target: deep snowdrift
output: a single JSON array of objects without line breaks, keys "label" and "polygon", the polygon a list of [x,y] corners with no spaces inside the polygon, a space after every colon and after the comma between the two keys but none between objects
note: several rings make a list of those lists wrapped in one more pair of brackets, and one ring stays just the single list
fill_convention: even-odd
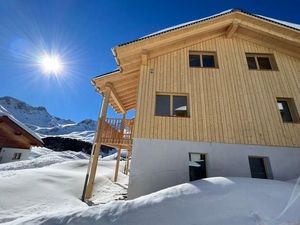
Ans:
[{"label": "deep snowdrift", "polygon": [[113,202],[105,205],[87,208],[75,209],[69,212],[62,212],[31,218],[21,219],[15,222],[15,224],[42,224],[46,225],[61,224],[97,224],[106,225],[110,224],[135,225],[150,225],[159,224],[186,225],[190,224],[217,225],[293,225],[300,224],[300,215],[299,186],[284,182],[269,180],[242,178],[229,178],[217,177],[180,185],[173,187],[130,201]]},{"label": "deep snowdrift", "polygon": [[[62,152],[56,152],[43,148],[33,148],[31,160],[2,164],[0,166],[0,223],[9,222],[14,225],[16,219],[21,218],[28,218],[28,216],[33,216],[42,215],[53,212],[54,213],[61,212],[65,210],[83,209],[88,208],[86,204],[81,202],[80,198],[82,193],[84,179],[88,163],[88,156],[83,153],[79,153],[70,151]],[[121,185],[113,183],[111,179],[114,173],[115,159],[107,161],[100,161],[100,167],[98,168],[94,191],[95,195],[92,200],[96,203],[105,203],[122,198],[126,191],[125,187],[128,181],[126,176],[120,172],[118,181]],[[124,166],[122,161],[121,170]]]}]

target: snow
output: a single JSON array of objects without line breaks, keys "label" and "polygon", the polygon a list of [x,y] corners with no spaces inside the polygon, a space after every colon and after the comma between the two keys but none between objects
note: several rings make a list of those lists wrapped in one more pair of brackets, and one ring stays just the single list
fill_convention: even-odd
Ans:
[{"label": "snow", "polygon": [[16,124],[31,135],[32,136],[38,140],[43,143],[43,142],[39,135],[36,134],[36,133],[26,126],[21,122],[18,120],[12,115],[2,106],[0,104],[0,116],[5,116],[7,117]]},{"label": "snow", "polygon": [[256,14],[255,14],[256,16],[269,20],[274,21],[274,22],[282,24],[290,27],[295,28],[300,30],[300,24],[297,24],[293,23],[280,20],[264,16]]},{"label": "snow", "polygon": [[228,13],[232,11],[234,9],[229,9],[224,11],[223,11],[217,14],[199,19],[183,23],[173,26],[163,29],[153,33],[147,35],[140,38],[138,39],[141,39],[156,35],[161,33],[168,32],[168,31],[180,28],[186,26],[203,21],[214,17]]},{"label": "snow", "polygon": [[[45,148],[33,148],[30,160],[4,164],[0,166],[0,223],[9,222],[14,225],[17,219],[26,218],[32,216],[44,215],[50,213],[57,213],[62,211],[79,209],[80,210],[86,209],[88,206],[80,200],[83,188],[83,185],[88,163],[88,156],[83,153],[78,153],[70,151],[62,152],[55,152]],[[119,199],[124,197],[128,180],[127,176],[121,173],[119,175],[118,184],[113,183],[111,179],[114,173],[115,159],[108,161],[100,161],[100,167],[98,168],[94,191],[95,195],[91,200],[96,204],[102,204]],[[123,170],[124,162],[121,162],[121,170]]]},{"label": "snow", "polygon": [[183,184],[165,189],[155,193],[138,198],[134,200],[111,202],[107,204],[90,207],[81,206],[75,207],[68,212],[62,211],[34,217],[26,217],[16,220],[13,224],[35,225],[72,224],[101,224],[105,225],[114,224],[131,225],[135,224],[144,225],[165,224],[180,225],[184,224],[227,225],[300,225],[300,211],[299,189],[295,191],[295,186],[289,183],[279,181],[258,179],[242,178],[232,178],[216,177]]},{"label": "snow", "polygon": [[[83,184],[88,162],[88,156],[83,153],[76,153],[71,151],[57,152],[44,148],[33,148],[30,160],[21,162],[9,163],[0,166],[0,223],[8,225],[29,225],[100,224],[107,225],[114,224],[131,225],[135,224],[142,225],[166,224],[179,225],[185,224],[226,225],[300,225],[300,185],[282,181],[232,177],[214,177],[175,186],[132,200],[122,201],[126,192],[128,177],[120,172],[117,185],[111,181],[115,165],[115,155],[109,156],[100,161],[95,182],[94,193],[92,200],[95,205],[90,207],[80,200]],[[300,179],[289,181],[299,183]],[[121,165],[123,168],[125,162],[121,160]]]}]

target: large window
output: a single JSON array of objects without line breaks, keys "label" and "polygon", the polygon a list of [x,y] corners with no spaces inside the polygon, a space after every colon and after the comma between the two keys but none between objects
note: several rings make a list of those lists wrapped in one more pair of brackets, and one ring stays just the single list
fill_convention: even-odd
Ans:
[{"label": "large window", "polygon": [[216,68],[217,66],[217,60],[216,53],[214,52],[190,52],[189,55],[189,63],[190,67],[195,67],[212,68]]},{"label": "large window", "polygon": [[262,54],[246,53],[246,57],[249,70],[278,70],[277,65],[275,60],[274,55],[270,54]]},{"label": "large window", "polygon": [[158,116],[171,116],[184,117],[188,117],[188,99],[187,95],[177,94],[157,94],[156,96],[156,100],[155,115]]},{"label": "large window", "polygon": [[299,122],[299,117],[294,100],[291,98],[277,98],[277,103],[278,109],[280,113],[283,122],[289,123],[298,122]]}]

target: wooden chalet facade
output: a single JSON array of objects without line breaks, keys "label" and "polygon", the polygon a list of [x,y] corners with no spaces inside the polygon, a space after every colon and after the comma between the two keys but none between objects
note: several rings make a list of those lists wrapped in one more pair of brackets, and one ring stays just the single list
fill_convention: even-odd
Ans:
[{"label": "wooden chalet facade", "polygon": [[6,112],[0,108],[0,163],[4,163],[9,162],[20,160],[27,159],[29,155],[31,146],[43,146],[44,144],[42,140],[31,130],[19,121]]},{"label": "wooden chalet facade", "polygon": [[[91,197],[95,169],[97,165],[99,146],[103,144],[129,149],[133,154],[129,182],[129,199],[173,185],[193,180],[196,173],[189,168],[189,161],[195,161],[205,167],[204,176],[238,176],[281,179],[291,179],[300,175],[300,121],[299,117],[300,103],[300,25],[285,22],[233,9],[219,14],[164,30],[116,47],[112,50],[119,68],[115,71],[93,78],[92,82],[98,92],[102,94],[103,101],[90,171],[89,188],[86,197]],[[118,112],[124,114],[123,119],[106,119],[108,103]],[[126,111],[136,109],[136,119],[126,120]]]}]

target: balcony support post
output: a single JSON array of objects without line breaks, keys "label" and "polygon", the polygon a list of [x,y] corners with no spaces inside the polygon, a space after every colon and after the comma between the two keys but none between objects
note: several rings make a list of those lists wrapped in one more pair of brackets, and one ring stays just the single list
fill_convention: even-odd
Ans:
[{"label": "balcony support post", "polygon": [[131,153],[132,153],[131,149],[128,149],[127,152],[126,164],[125,169],[125,174],[128,175],[129,170],[129,166],[130,162],[129,159],[130,161]]},{"label": "balcony support post", "polygon": [[94,137],[94,141],[91,154],[85,182],[83,191],[82,200],[83,202],[87,199],[91,198],[92,194],[95,177],[97,168],[99,155],[101,146],[101,134],[103,126],[106,120],[107,111],[109,103],[110,93],[111,95],[111,88],[107,86],[103,94],[103,98],[101,108],[98,119],[97,129]]},{"label": "balcony support post", "polygon": [[[117,182],[119,170],[119,166],[121,157],[121,147],[119,147],[118,150],[117,158],[116,160],[116,164],[114,177],[113,181],[114,179],[114,182]],[[126,120],[126,113],[127,112],[123,113],[123,116],[121,124],[120,131],[122,135],[122,139],[123,139],[124,133],[125,124]]]},{"label": "balcony support post", "polygon": [[117,151],[118,151],[117,155],[116,164],[114,178],[114,182],[117,182],[118,177],[119,167],[121,155],[121,147],[118,147]]}]

